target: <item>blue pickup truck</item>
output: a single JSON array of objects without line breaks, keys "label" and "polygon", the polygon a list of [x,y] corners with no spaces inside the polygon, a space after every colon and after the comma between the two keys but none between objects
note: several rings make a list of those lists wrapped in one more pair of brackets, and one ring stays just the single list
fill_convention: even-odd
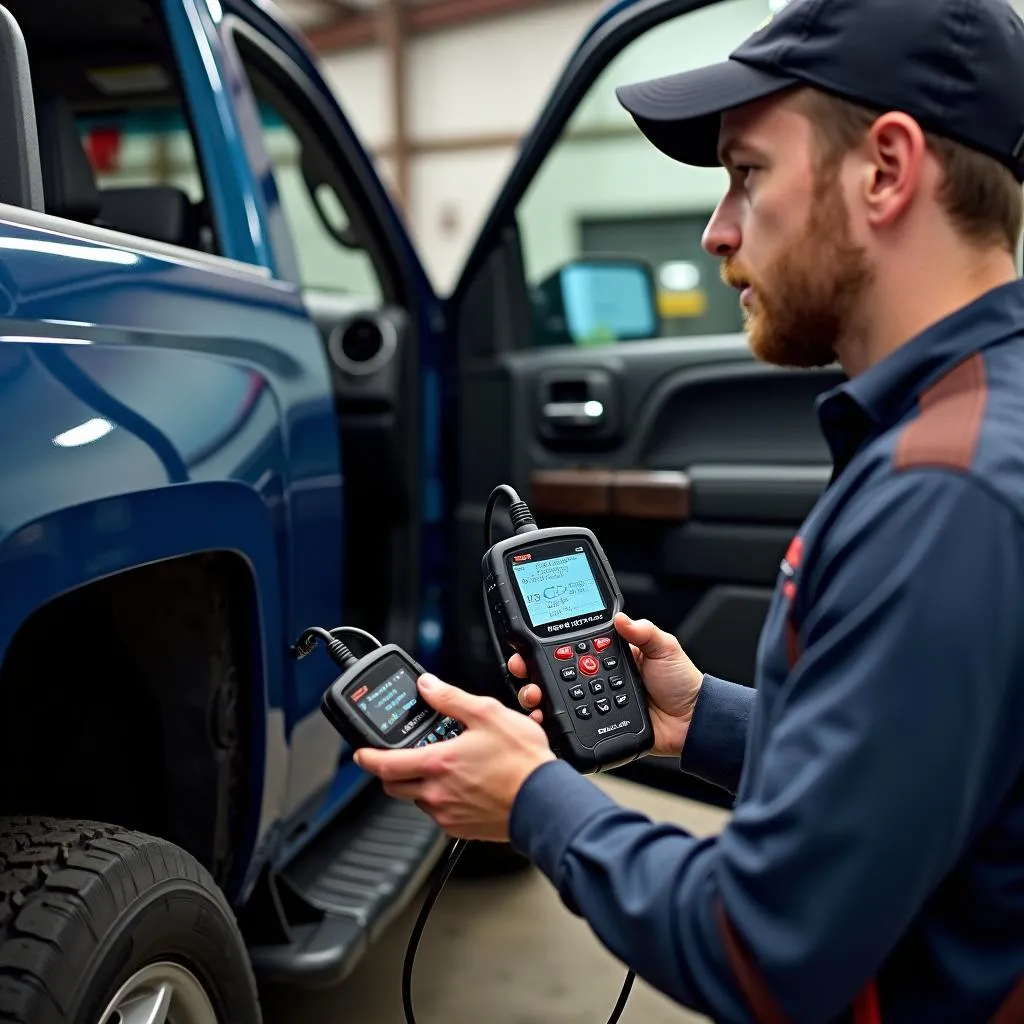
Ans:
[{"label": "blue pickup truck", "polygon": [[[318,709],[334,672],[325,654],[296,660],[290,647],[307,625],[351,625],[403,646],[447,677],[511,703],[488,640],[479,580],[484,502],[496,483],[512,483],[546,525],[575,522],[599,531],[632,612],[675,630],[705,669],[747,680],[780,557],[829,475],[829,458],[814,424],[813,398],[836,374],[782,372],[754,363],[712,262],[699,251],[699,227],[720,184],[715,171],[694,182],[643,143],[616,113],[612,85],[729,48],[765,17],[763,0],[620,0],[588,28],[527,139],[451,294],[436,294],[384,187],[300,34],[263,0],[13,0],[0,10],[0,482],[0,1020],[20,1022],[246,1024],[260,1019],[255,979],[314,986],[340,981],[423,883],[445,838],[417,808],[389,800],[360,770]],[[665,183],[673,198],[637,225],[588,209],[568,206],[607,178],[628,213]],[[680,786],[675,770],[654,760],[632,770],[657,785]]]}]

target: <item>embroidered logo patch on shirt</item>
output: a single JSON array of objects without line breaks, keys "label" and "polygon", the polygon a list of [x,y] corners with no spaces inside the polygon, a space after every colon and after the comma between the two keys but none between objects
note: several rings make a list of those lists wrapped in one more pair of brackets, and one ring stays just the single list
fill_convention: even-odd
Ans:
[{"label": "embroidered logo patch on shirt", "polygon": [[780,565],[780,570],[787,579],[782,590],[788,600],[792,600],[796,592],[796,587],[794,579],[803,557],[804,545],[802,537],[797,535],[792,540]]}]

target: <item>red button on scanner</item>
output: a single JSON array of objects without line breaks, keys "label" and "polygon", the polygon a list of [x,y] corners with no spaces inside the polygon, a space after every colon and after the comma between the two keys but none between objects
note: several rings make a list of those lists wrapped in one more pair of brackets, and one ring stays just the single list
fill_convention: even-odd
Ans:
[{"label": "red button on scanner", "polygon": [[596,638],[593,642],[593,644],[595,651],[600,652],[608,648],[613,643],[610,637],[605,636]]},{"label": "red button on scanner", "polygon": [[566,645],[557,648],[554,653],[554,657],[559,660],[570,660],[573,656],[573,649],[571,645]]},{"label": "red button on scanner", "polygon": [[578,663],[580,672],[588,676],[596,675],[600,669],[600,663],[598,659],[592,655],[585,655],[580,658]]}]

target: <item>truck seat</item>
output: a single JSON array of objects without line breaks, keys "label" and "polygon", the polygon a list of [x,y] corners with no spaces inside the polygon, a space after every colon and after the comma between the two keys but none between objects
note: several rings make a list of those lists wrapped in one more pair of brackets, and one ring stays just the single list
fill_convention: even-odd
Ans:
[{"label": "truck seat", "polygon": [[47,213],[85,223],[94,223],[101,209],[100,195],[92,169],[82,146],[71,109],[65,100],[57,95],[39,98],[36,105],[36,115],[45,207]]},{"label": "truck seat", "polygon": [[197,249],[202,247],[199,211],[183,190],[163,185],[99,189],[91,166],[84,150],[71,108],[63,97],[53,95],[41,98],[37,105],[37,120],[46,212],[83,223],[93,224],[155,240]]},{"label": "truck seat", "polygon": [[100,211],[97,223],[107,227],[155,240],[196,249],[201,248],[199,213],[185,192],[172,186],[155,185],[147,186],[105,189],[100,192]]}]

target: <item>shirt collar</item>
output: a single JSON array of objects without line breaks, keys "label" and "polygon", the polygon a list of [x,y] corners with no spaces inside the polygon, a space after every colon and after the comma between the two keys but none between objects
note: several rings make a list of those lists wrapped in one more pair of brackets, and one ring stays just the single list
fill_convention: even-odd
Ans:
[{"label": "shirt collar", "polygon": [[884,359],[856,377],[821,395],[817,403],[819,419],[838,471],[865,439],[876,430],[897,422],[913,405],[928,387],[955,365],[977,352],[998,343],[1024,328],[1024,282],[1017,280],[997,287],[920,333]]}]

